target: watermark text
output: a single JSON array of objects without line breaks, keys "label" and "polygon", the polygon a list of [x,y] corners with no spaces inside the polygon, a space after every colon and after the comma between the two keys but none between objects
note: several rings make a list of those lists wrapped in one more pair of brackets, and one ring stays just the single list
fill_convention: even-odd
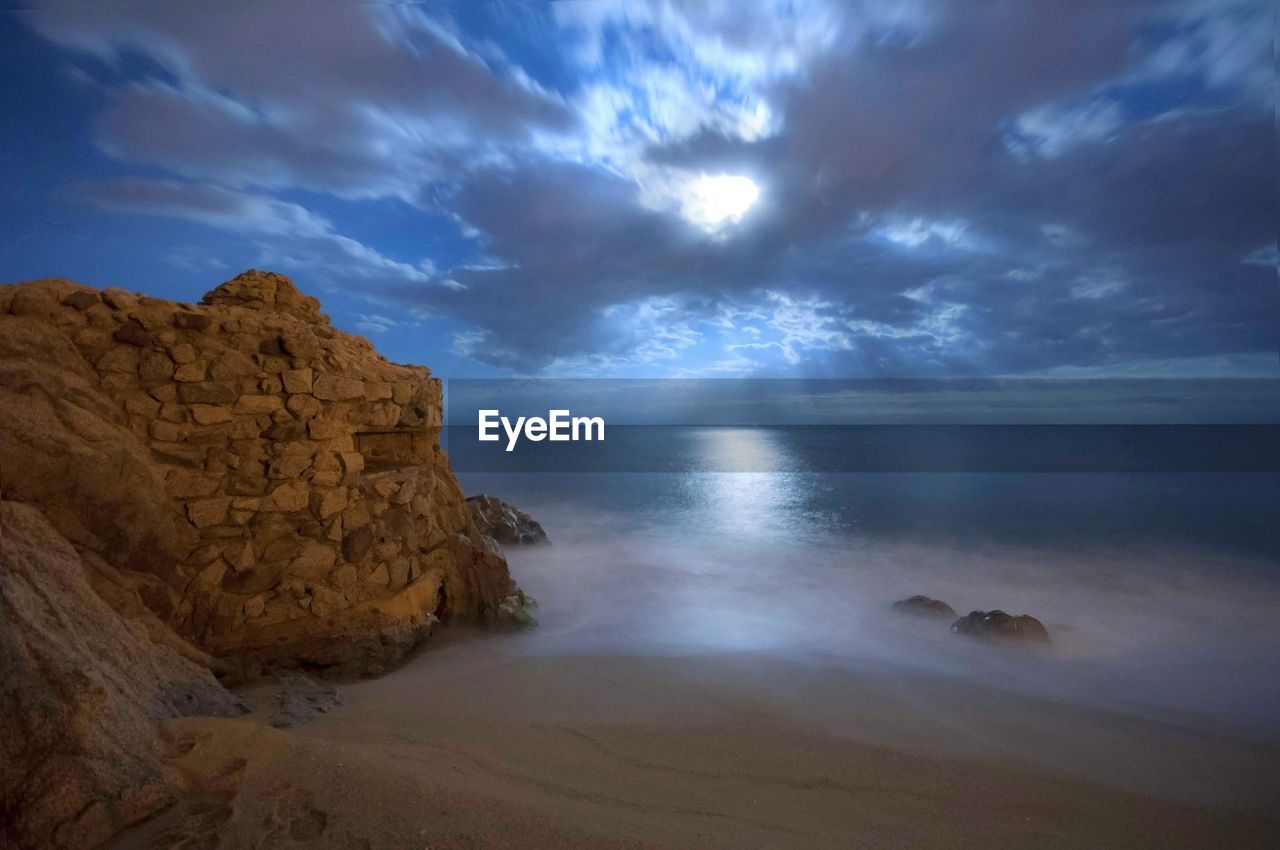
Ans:
[{"label": "watermark text", "polygon": [[514,421],[502,415],[498,409],[479,409],[478,414],[478,439],[482,442],[499,442],[505,432],[507,444],[505,451],[512,452],[521,437],[536,442],[547,440],[555,442],[568,441],[603,441],[605,437],[605,423],[603,417],[572,416],[569,409],[550,409],[546,418],[536,416],[526,417],[517,417]]}]

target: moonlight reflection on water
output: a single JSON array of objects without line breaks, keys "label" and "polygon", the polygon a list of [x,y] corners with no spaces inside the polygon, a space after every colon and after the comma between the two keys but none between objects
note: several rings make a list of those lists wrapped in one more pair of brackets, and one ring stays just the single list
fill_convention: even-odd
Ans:
[{"label": "moonlight reflection on water", "polygon": [[[1268,476],[1061,475],[825,474],[809,473],[803,431],[723,426],[674,435],[663,449],[679,453],[681,473],[463,476],[469,490],[499,494],[532,513],[549,530],[553,546],[509,551],[514,576],[540,601],[538,630],[517,640],[527,653],[653,655],[766,653],[812,663],[964,678],[1083,703],[1195,712],[1279,730],[1280,683],[1269,673],[1280,664],[1280,591],[1268,553],[1276,535],[1266,518]],[[959,612],[996,608],[1039,617],[1054,637],[1051,647],[1008,653],[949,635],[946,622],[927,627],[891,613],[892,602],[917,592],[945,600]],[[1220,543],[1223,529],[1230,529],[1235,549]],[[709,467],[750,472],[698,472]]]}]

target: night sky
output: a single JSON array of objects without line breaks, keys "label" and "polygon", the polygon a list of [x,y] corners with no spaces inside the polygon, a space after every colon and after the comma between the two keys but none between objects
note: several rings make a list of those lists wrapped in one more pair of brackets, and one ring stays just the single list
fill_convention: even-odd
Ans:
[{"label": "night sky", "polygon": [[340,328],[366,335],[392,359],[428,364],[444,376],[534,375],[627,377],[1272,376],[1280,375],[1274,19],[1270,2],[1075,0],[984,2],[769,0],[678,4],[655,2],[388,4],[301,2],[214,4],[80,3],[0,10],[0,281],[56,275],[188,301],[249,266],[282,271],[319,298]]}]

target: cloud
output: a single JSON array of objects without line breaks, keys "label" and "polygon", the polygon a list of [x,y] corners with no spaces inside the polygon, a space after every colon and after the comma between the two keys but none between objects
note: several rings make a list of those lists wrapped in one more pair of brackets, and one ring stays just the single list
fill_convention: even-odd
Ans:
[{"label": "cloud", "polygon": [[767,299],[770,311],[764,323],[779,335],[777,342],[749,343],[736,346],[737,350],[776,346],[787,362],[794,365],[801,361],[803,352],[812,350],[825,351],[847,350],[852,347],[851,337],[842,326],[835,304],[815,297],[797,297],[779,292],[768,292]]},{"label": "cloud", "polygon": [[1123,107],[1116,101],[1094,100],[1071,107],[1052,105],[1041,106],[1017,117],[1006,132],[1005,144],[1013,153],[1022,156],[1056,157],[1079,144],[1093,144],[1111,140],[1124,123]]},{"label": "cloud", "polygon": [[1126,283],[1124,279],[1114,273],[1103,270],[1099,272],[1086,274],[1081,277],[1078,282],[1071,287],[1070,292],[1073,297],[1087,299],[1099,299],[1111,297],[1121,293],[1125,289]]},{"label": "cloud", "polygon": [[908,248],[916,248],[931,243],[951,247],[970,247],[972,243],[968,236],[966,223],[962,221],[930,221],[916,216],[916,218],[892,220],[873,231],[876,236],[896,245]]},{"label": "cloud", "polygon": [[531,144],[532,134],[567,132],[573,119],[560,99],[511,69],[465,48],[448,26],[414,6],[331,3],[305,11],[288,4],[238,4],[211,15],[201,7],[183,4],[144,3],[106,6],[59,4],[32,9],[23,16],[43,36],[120,74],[143,55],[156,70],[144,80],[109,87],[107,106],[97,121],[101,146],[121,159],[162,166],[177,174],[236,187],[305,188],[349,198],[397,197],[415,202],[429,183],[465,163],[502,156],[507,148]]},{"label": "cloud", "polygon": [[419,326],[419,322],[393,318],[379,314],[359,314],[355,327],[363,333],[384,333],[395,328],[401,328]]},{"label": "cloud", "polygon": [[1161,24],[1172,29],[1173,33],[1150,46],[1132,75],[1133,80],[1141,82],[1155,80],[1197,81],[1208,89],[1231,90],[1264,103],[1273,102],[1275,78],[1272,61],[1274,37],[1274,9],[1269,3],[1252,0],[1185,0],[1159,8],[1153,17]]},{"label": "cloud", "polygon": [[428,284],[434,280],[429,263],[417,266],[391,259],[359,241],[337,233],[331,223],[300,205],[214,186],[137,178],[130,178],[108,183],[83,185],[78,189],[82,199],[109,211],[183,219],[241,235],[257,246],[274,265],[332,277],[337,280],[364,282],[383,285]]},{"label": "cloud", "polygon": [[744,377],[752,375],[761,369],[763,365],[760,361],[746,356],[738,355],[714,361],[704,366],[698,367],[685,367],[677,370],[671,377],[676,379],[711,377]]},{"label": "cloud", "polygon": [[[97,81],[106,97],[94,124],[98,142],[131,177],[93,180],[82,194],[106,210],[178,218],[237,234],[273,264],[452,320],[451,353],[522,374],[719,374],[956,375],[1167,367],[1171,363],[1234,365],[1276,348],[1274,113],[1259,81],[1275,71],[1260,34],[1266,4],[1242,2],[844,2],[678,3],[655,0],[473,10],[454,19],[439,6],[238,6],[215,19],[186,5],[47,7],[25,17]],[[363,226],[372,200],[391,198],[417,216],[384,236]],[[361,320],[372,333],[395,330],[382,306]],[[751,204],[730,204],[729,186],[756,188]]]},{"label": "cloud", "polygon": [[1245,264],[1269,268],[1274,270],[1280,262],[1280,255],[1278,255],[1277,245],[1273,243],[1261,247],[1248,253],[1242,261]]},{"label": "cloud", "polygon": [[[1245,110],[1151,122],[1123,129],[1106,145],[1082,143],[1032,167],[1012,155],[983,158],[937,188],[912,185],[886,214],[834,210],[804,202],[801,187],[780,184],[789,164],[781,157],[758,210],[710,242],[675,217],[640,203],[634,182],[584,165],[555,164],[477,175],[454,199],[462,215],[487,237],[486,249],[509,263],[503,270],[452,272],[469,290],[448,307],[468,322],[489,328],[534,371],[544,366],[590,363],[596,373],[634,363],[633,339],[600,319],[610,308],[658,297],[671,300],[662,322],[693,327],[724,322],[727,304],[764,315],[759,334],[741,332],[729,352],[761,361],[838,374],[978,374],[1083,364],[1275,348],[1274,329],[1257,319],[1280,308],[1274,286],[1241,261],[1267,237],[1272,201],[1258,175],[1271,169],[1267,118]],[[681,356],[711,357],[699,346],[688,346]]]}]

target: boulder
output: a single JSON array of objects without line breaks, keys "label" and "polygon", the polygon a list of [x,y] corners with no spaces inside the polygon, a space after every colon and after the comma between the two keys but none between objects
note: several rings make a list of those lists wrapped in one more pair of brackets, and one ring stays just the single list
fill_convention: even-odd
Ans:
[{"label": "boulder", "polygon": [[64,298],[61,303],[66,306],[70,306],[77,310],[83,311],[96,304],[100,303],[100,298],[96,292],[80,290],[72,293]]},{"label": "boulder", "polygon": [[525,545],[549,542],[547,535],[539,523],[526,513],[496,498],[482,494],[466,498],[466,504],[477,527],[483,534],[505,545]]},{"label": "boulder", "polygon": [[489,627],[499,629],[516,630],[532,628],[536,626],[538,622],[529,610],[537,607],[537,601],[520,590],[500,601],[490,617]]},{"label": "boulder", "polygon": [[[0,731],[0,796],[5,802],[5,817],[0,819],[0,846],[82,848],[100,844],[120,829],[165,808],[180,790],[180,778],[167,764],[157,721],[192,714],[232,716],[242,712],[239,699],[223,689],[200,662],[202,655],[167,631],[135,597],[128,616],[107,603],[88,580],[92,567],[36,508],[5,500],[0,503]],[[117,582],[112,589],[123,595],[129,592]]]},{"label": "boulder", "polygon": [[113,332],[113,339],[118,342],[137,347],[146,347],[151,345],[153,340],[150,332],[146,330],[144,326],[134,319],[130,319]]},{"label": "boulder", "polygon": [[286,313],[305,320],[316,320],[320,318],[319,303],[316,299],[302,294],[287,276],[265,271],[250,270],[226,282],[204,296],[201,304],[233,307],[240,306],[260,311]]},{"label": "boulder", "polygon": [[898,601],[893,604],[893,610],[899,613],[923,617],[945,617],[951,619],[956,619],[956,613],[952,607],[945,602],[922,595],[914,595],[906,599]]},{"label": "boulder", "polygon": [[1025,614],[1014,616],[997,609],[990,611],[973,611],[966,616],[956,620],[950,628],[953,633],[984,639],[1018,642],[1035,642],[1046,643],[1050,641],[1048,631],[1040,621],[1029,615]]}]

